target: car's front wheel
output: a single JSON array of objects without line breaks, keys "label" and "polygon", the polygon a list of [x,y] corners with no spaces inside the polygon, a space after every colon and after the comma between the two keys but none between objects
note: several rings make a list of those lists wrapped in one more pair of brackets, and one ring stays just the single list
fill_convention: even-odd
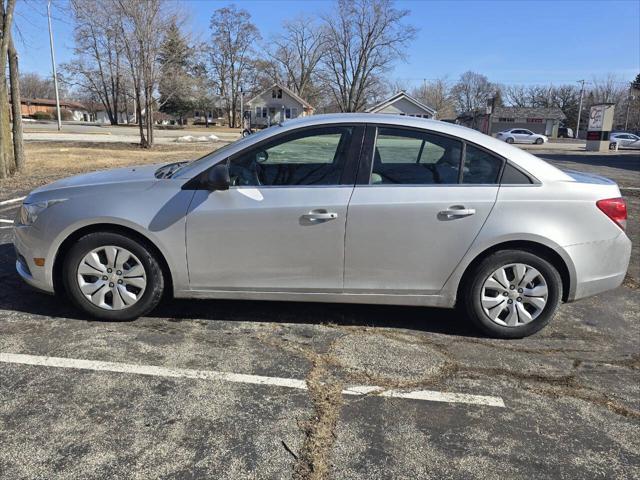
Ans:
[{"label": "car's front wheel", "polygon": [[95,232],[81,237],[71,248],[64,259],[63,270],[63,278],[65,290],[71,299],[78,307],[94,317],[105,320],[118,321],[134,319],[147,313],[157,306],[162,296],[164,285],[162,269],[150,248],[146,245],[122,234],[111,232]]},{"label": "car's front wheel", "polygon": [[541,138],[538,138],[535,140],[535,144],[539,145],[543,143],[545,141]]},{"label": "car's front wheel", "polygon": [[528,336],[538,331],[548,324],[555,314],[562,297],[562,281],[557,269],[547,260],[527,251],[515,250],[504,250],[492,254],[479,263],[471,273],[467,285],[464,303],[468,315],[475,325],[488,335],[500,338],[520,338]]}]

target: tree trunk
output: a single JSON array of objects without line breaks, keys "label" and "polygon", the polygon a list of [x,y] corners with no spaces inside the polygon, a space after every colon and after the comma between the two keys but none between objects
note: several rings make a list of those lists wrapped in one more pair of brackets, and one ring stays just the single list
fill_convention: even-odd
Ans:
[{"label": "tree trunk", "polygon": [[16,171],[21,172],[24,168],[24,158],[23,133],[21,115],[21,100],[19,84],[19,78],[18,55],[13,42],[13,38],[9,38],[9,45],[8,56],[10,75],[11,97],[13,120],[13,141],[15,165]]},{"label": "tree trunk", "polygon": [[15,169],[10,122],[10,111],[8,99],[8,92],[6,78],[6,71],[8,55],[8,50],[15,0],[9,0],[5,7],[5,0],[0,0],[0,178],[5,178],[11,175]]},{"label": "tree trunk", "polygon": [[147,140],[145,136],[144,129],[143,121],[141,97],[139,87],[135,86],[135,94],[136,114],[138,122],[140,138],[140,148],[147,148],[148,146]]}]

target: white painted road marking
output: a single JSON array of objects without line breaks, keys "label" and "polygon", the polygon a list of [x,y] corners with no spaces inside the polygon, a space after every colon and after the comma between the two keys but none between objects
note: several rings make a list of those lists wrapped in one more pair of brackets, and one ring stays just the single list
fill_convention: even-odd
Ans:
[{"label": "white painted road marking", "polygon": [[0,223],[7,223],[12,224],[14,223],[13,220],[1,219],[0,218]]},{"label": "white painted road marking", "polygon": [[[56,357],[41,356],[22,354],[0,353],[0,362],[5,363],[100,371],[167,377],[212,380],[259,385],[278,386],[303,390],[307,390],[306,381],[296,379],[232,373],[206,370],[199,370],[142,365]],[[346,395],[362,395],[371,394],[391,398],[397,398],[450,403],[460,403],[500,407],[506,407],[501,397],[424,390],[414,391],[388,390],[374,386],[353,386],[341,391]]]},{"label": "white painted road marking", "polygon": [[0,206],[16,203],[21,201],[25,199],[26,197],[24,196],[22,197],[20,197],[3,201],[0,201]]}]

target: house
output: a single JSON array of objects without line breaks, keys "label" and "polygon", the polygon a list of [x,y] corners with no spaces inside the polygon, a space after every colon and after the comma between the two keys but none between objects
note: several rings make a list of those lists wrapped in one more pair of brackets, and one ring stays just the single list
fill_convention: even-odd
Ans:
[{"label": "house", "polygon": [[[56,108],[56,101],[53,99],[31,98],[21,99],[21,117],[32,117],[41,114],[47,114],[53,119],[57,117]],[[76,102],[64,100],[60,100],[61,115],[64,120],[83,121],[89,121],[89,113],[87,109],[83,104]]]},{"label": "house", "polygon": [[428,118],[435,118],[437,113],[436,110],[426,105],[408,94],[404,91],[400,91],[366,111],[370,113],[396,114],[415,117]]},{"label": "house", "polygon": [[264,127],[290,119],[312,115],[315,109],[309,103],[287,88],[277,83],[257,95],[247,102],[247,110],[250,114],[252,126],[260,127]]},{"label": "house", "polygon": [[[470,116],[475,120],[470,124],[459,116],[459,123],[461,123],[484,132],[488,131],[492,135],[498,132],[514,128],[524,128],[536,133],[545,135],[551,138],[557,138],[560,122],[566,120],[566,117],[560,108],[554,107],[535,107],[531,108],[519,107],[495,107],[491,115],[489,116],[483,113],[482,115]],[[490,120],[490,127],[487,126]]]}]

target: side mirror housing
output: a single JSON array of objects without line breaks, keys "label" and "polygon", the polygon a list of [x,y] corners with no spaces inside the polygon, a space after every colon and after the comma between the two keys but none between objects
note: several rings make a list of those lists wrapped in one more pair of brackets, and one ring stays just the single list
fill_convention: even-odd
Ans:
[{"label": "side mirror housing", "polygon": [[221,191],[228,190],[230,185],[230,178],[228,166],[226,163],[219,163],[211,168],[208,172],[206,179],[206,186],[207,190],[212,191]]}]

